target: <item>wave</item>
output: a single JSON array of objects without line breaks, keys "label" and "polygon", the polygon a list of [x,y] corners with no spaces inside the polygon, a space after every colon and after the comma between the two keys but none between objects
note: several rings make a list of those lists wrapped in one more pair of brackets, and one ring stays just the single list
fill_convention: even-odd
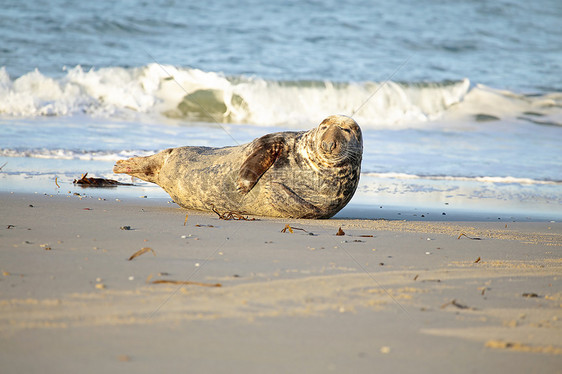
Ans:
[{"label": "wave", "polygon": [[467,78],[455,81],[409,83],[383,82],[277,81],[241,76],[229,77],[219,73],[155,64],[133,68],[111,67],[85,70],[80,66],[64,69],[65,75],[58,78],[48,77],[36,70],[14,79],[10,77],[5,67],[0,68],[0,115],[8,117],[61,116],[83,114],[96,117],[128,120],[142,118],[176,120],[183,122],[245,123],[261,126],[287,126],[317,123],[331,113],[352,115],[365,128],[390,128],[406,124],[424,123],[441,119],[454,119],[471,117],[477,121],[488,121],[510,116],[541,124],[559,125],[562,121],[562,94],[555,93],[539,96],[519,95],[478,85],[473,87]]},{"label": "wave", "polygon": [[507,184],[538,185],[553,185],[562,184],[562,180],[540,180],[529,178],[521,178],[508,176],[504,177],[492,176],[479,176],[475,177],[457,176],[433,175],[420,175],[401,173],[386,173],[364,172],[363,175],[371,177],[388,179],[413,180],[430,180],[449,181],[472,182],[488,183]]},{"label": "wave", "polygon": [[80,150],[58,149],[36,148],[38,149],[18,149],[0,148],[0,157],[14,157],[33,158],[48,159],[71,160],[96,161],[102,161],[113,162],[121,159],[138,156],[148,156],[158,152],[155,150],[151,151],[139,150],[107,151],[92,151]]}]

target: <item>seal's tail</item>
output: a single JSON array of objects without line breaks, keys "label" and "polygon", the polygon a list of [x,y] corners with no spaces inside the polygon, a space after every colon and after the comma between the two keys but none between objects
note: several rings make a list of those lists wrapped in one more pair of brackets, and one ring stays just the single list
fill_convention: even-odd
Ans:
[{"label": "seal's tail", "polygon": [[143,157],[135,157],[124,160],[118,160],[114,166],[113,171],[115,173],[124,173],[152,183],[158,183],[158,177],[161,169],[168,156],[172,152],[171,148],[154,155]]}]

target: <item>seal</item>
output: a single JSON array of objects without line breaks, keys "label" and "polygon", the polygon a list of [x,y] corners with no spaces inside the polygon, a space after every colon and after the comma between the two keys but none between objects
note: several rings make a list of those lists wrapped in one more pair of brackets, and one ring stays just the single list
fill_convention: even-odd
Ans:
[{"label": "seal", "polygon": [[243,214],[292,218],[330,218],[345,206],[355,193],[359,181],[363,147],[361,128],[352,118],[341,115],[332,115],[322,121],[319,126],[308,131],[270,133],[243,145],[218,148],[190,146],[168,149],[151,156],[118,160],[113,169],[115,173],[124,173],[161,186],[178,205],[188,209],[236,212]]}]

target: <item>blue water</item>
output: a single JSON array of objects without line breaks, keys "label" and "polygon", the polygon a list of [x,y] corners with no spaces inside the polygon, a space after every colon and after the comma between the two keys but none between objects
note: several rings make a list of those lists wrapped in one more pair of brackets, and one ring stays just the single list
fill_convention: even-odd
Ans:
[{"label": "blue water", "polygon": [[337,1],[104,1],[88,2],[3,0],[0,15],[0,160],[3,189],[9,189],[17,175],[70,175],[88,171],[111,177],[111,165],[116,159],[133,154],[148,154],[166,147],[186,145],[224,146],[248,141],[267,132],[311,128],[331,113],[352,114],[363,128],[365,144],[363,185],[351,204],[395,204],[428,206],[454,202],[459,208],[471,206],[474,200],[512,205],[514,210],[545,210],[557,218],[562,212],[562,5],[561,1],[478,1],[450,2],[430,0],[395,2]]},{"label": "blue water", "polygon": [[412,82],[468,78],[472,81],[496,88],[522,92],[549,92],[562,90],[562,30],[560,26],[562,3],[556,0],[520,1],[475,1],[453,2],[429,0],[392,2],[382,1],[235,1],[226,0],[201,2],[160,0],[143,2],[102,0],[93,2],[3,0],[0,18],[2,48],[0,66],[7,66],[11,75],[20,76],[36,68],[50,76],[60,74],[62,66],[105,67],[117,66],[126,67],[142,66],[153,62],[151,55],[161,63],[185,67],[190,66],[231,75],[249,75],[278,80],[380,81],[386,79],[406,58],[411,58],[407,66],[395,74],[394,80]]}]

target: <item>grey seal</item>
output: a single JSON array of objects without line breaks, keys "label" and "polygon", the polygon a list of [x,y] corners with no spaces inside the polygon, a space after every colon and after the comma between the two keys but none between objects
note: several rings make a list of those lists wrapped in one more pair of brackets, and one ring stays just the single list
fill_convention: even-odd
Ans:
[{"label": "grey seal", "polygon": [[350,200],[356,191],[360,175],[363,146],[361,128],[352,118],[341,115],[334,115],[326,118],[315,128],[308,131],[270,133],[243,145],[218,148],[190,146],[167,149],[151,156],[119,160],[114,167],[114,173],[124,173],[161,186],[178,205],[188,209],[236,212],[243,214],[292,218],[330,218],[343,208]]}]

